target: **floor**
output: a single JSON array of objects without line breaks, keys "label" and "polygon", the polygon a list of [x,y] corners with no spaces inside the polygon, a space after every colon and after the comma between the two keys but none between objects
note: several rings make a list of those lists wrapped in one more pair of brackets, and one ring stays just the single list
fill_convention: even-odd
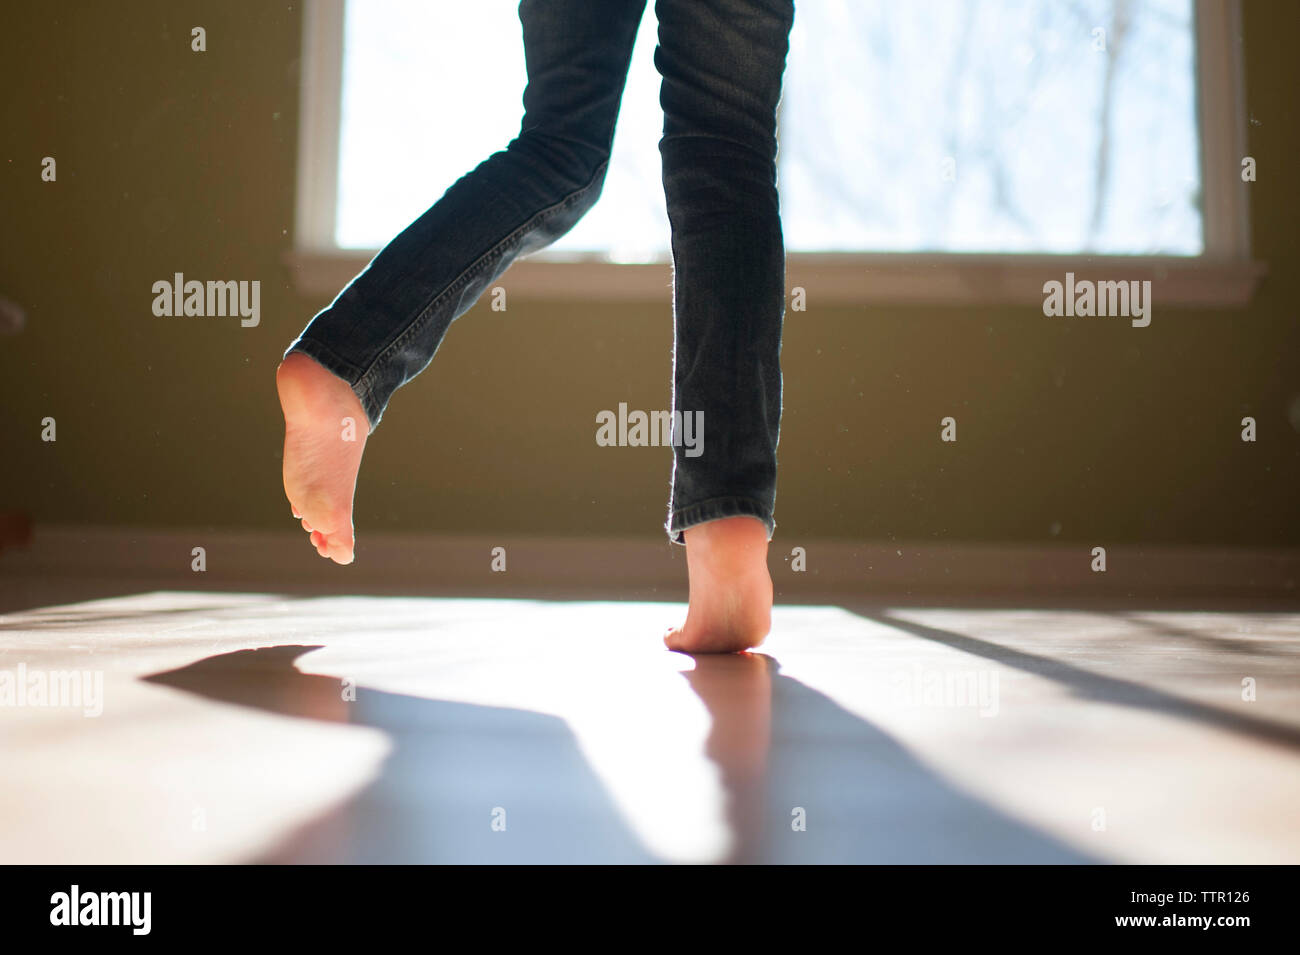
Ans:
[{"label": "floor", "polygon": [[1216,611],[1085,608],[910,607],[886,603],[778,606],[770,639],[759,654],[694,659],[664,650],[657,637],[685,608],[673,603],[336,596],[154,591],[0,614],[0,863],[283,862],[988,862],[1300,863],[1300,613],[1255,609]]}]

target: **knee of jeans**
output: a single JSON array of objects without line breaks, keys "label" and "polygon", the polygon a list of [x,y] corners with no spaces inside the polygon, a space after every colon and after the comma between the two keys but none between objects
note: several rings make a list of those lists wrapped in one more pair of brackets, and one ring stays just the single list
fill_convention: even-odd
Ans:
[{"label": "knee of jeans", "polygon": [[592,202],[598,196],[603,185],[604,174],[610,155],[610,144],[603,142],[588,142],[573,136],[552,131],[542,127],[534,127],[523,131],[511,145],[512,149],[524,153],[535,167],[555,181],[566,194],[588,188],[592,193]]},{"label": "knee of jeans", "polygon": [[689,200],[692,205],[748,206],[756,213],[776,208],[777,199],[775,162],[759,149],[721,137],[688,136],[665,138],[661,143],[664,189],[670,200]]}]

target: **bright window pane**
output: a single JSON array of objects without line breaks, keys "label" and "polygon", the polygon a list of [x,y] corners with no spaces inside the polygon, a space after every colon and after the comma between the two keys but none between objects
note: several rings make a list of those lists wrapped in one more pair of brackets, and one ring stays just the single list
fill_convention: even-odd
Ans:
[{"label": "bright window pane", "polygon": [[[424,2],[417,0],[369,0],[346,3],[343,85],[336,241],[343,248],[380,248],[436,200],[446,188],[493,152],[503,148],[519,131],[526,74],[516,0],[476,0],[472,3]],[[650,261],[668,256],[669,229],[661,183],[658,144],[663,122],[658,103],[659,78],[652,61],[657,29],[652,9],[648,9],[636,42],[606,182],[600,201],[567,236],[548,248],[548,252],[594,252],[612,261]]]},{"label": "bright window pane", "polygon": [[[781,115],[780,183],[787,247],[791,251],[1075,252],[1194,255],[1203,251],[1196,115],[1192,0],[909,0],[906,4],[856,0],[800,0],[797,9]],[[471,4],[368,0],[347,3],[336,242],[344,248],[379,248],[426,208],[455,180],[518,133],[525,79],[520,31],[514,0],[478,0]],[[605,191],[596,207],[552,251],[596,253],[613,261],[649,261],[667,254],[668,240],[657,145],[662,126],[653,56],[656,29],[651,3],[636,44]]]},{"label": "bright window pane", "polygon": [[782,108],[780,167],[785,230],[790,249],[985,252],[1095,252],[1113,254],[1200,254],[1202,248],[1192,0],[910,0],[906,3],[809,0],[798,4]]}]

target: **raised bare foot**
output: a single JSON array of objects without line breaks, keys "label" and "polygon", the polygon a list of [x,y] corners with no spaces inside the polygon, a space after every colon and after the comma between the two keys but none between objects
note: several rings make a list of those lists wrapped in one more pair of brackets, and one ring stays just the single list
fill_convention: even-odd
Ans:
[{"label": "raised bare foot", "polygon": [[670,631],[664,638],[669,649],[689,653],[721,653],[738,652],[759,646],[770,630],[773,587],[767,564],[767,533],[764,523],[753,517],[734,517],[699,524],[685,531],[689,579],[689,606],[685,625]]},{"label": "raised bare foot", "polygon": [[343,565],[354,560],[354,539],[352,511],[356,481],[369,427],[364,410],[352,387],[306,355],[294,351],[277,368],[277,388],[286,424],[283,464],[284,487],[294,516],[300,519],[318,553]]}]

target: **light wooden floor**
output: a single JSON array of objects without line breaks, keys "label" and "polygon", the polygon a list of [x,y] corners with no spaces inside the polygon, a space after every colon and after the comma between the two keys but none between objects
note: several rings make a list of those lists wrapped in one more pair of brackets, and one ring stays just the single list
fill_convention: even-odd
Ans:
[{"label": "light wooden floor", "polygon": [[682,616],[682,605],[659,603],[152,592],[0,615],[0,674],[78,672],[103,675],[102,715],[78,706],[0,705],[0,862],[92,863],[277,861],[1048,862],[1297,863],[1300,853],[1300,613],[911,607],[888,605],[778,606],[773,634],[759,655],[695,659],[663,650],[658,634]]}]

